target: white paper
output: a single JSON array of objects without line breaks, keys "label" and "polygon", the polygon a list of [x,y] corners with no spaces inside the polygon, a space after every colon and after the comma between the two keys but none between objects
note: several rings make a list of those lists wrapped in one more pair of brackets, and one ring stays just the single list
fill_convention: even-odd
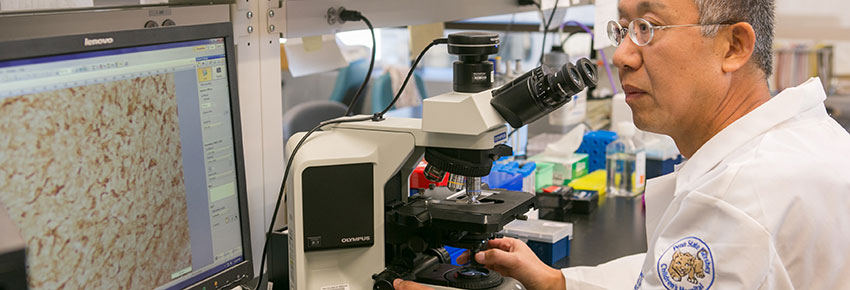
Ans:
[{"label": "white paper", "polygon": [[321,47],[314,50],[308,51],[300,38],[292,39],[288,39],[284,45],[285,47],[288,64],[289,69],[293,77],[298,77],[311,74],[334,70],[348,65],[345,59],[334,35],[323,35]]},{"label": "white paper", "polygon": [[594,49],[602,49],[611,45],[607,35],[607,24],[609,21],[618,19],[617,0],[597,0],[595,4],[594,37]]},{"label": "white paper", "polygon": [[566,158],[571,158],[576,150],[580,147],[584,135],[587,127],[583,124],[579,124],[557,141],[552,143],[548,144],[543,154],[547,156]]},{"label": "white paper", "polygon": [[321,290],[348,290],[350,289],[350,285],[348,284],[342,284],[338,285],[334,285],[321,287]]}]

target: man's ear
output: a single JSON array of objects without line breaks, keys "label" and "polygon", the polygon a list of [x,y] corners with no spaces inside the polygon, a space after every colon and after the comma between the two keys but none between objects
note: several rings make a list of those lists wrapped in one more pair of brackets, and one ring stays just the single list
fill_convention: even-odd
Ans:
[{"label": "man's ear", "polygon": [[722,47],[725,51],[721,66],[724,72],[733,72],[740,69],[749,62],[754,50],[756,38],[753,27],[749,23],[743,22],[739,22],[720,30],[718,37],[722,37]]}]

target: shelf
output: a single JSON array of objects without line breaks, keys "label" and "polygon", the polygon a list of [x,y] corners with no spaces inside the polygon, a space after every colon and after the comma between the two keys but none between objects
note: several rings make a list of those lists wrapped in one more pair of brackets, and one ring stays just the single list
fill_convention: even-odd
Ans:
[{"label": "shelf", "polygon": [[[456,21],[486,16],[510,14],[522,12],[537,11],[534,5],[518,6],[517,0],[431,0],[427,1],[413,0],[362,0],[352,1],[330,0],[285,0],[283,4],[284,20],[277,25],[282,28],[282,37],[288,38],[328,34],[352,30],[364,29],[365,25],[360,22],[353,22],[329,24],[325,16],[330,8],[337,8],[343,6],[347,9],[359,11],[370,20],[375,28],[404,26],[443,22],[449,22],[451,27],[469,27],[461,25],[455,25]],[[572,6],[592,4],[594,0],[561,0],[558,5],[559,9]],[[543,0],[544,9],[553,5],[555,0]],[[498,28],[499,26],[485,26],[484,27]],[[451,28],[455,29],[473,29],[471,28]],[[531,29],[529,26],[521,29]]]}]

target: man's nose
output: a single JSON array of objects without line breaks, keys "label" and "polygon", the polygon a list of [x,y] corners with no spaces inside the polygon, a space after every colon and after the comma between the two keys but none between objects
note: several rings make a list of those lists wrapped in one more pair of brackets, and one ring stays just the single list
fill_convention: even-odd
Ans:
[{"label": "man's nose", "polygon": [[622,72],[636,70],[642,65],[642,57],[640,49],[627,35],[622,40],[619,46],[617,47],[613,56],[613,61],[616,67]]}]

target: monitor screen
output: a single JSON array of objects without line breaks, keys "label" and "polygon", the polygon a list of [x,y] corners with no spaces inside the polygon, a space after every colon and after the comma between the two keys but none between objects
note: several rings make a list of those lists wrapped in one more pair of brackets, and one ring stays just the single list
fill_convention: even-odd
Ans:
[{"label": "monitor screen", "polygon": [[[187,28],[181,30],[157,29],[134,35],[130,32],[78,38],[83,47],[105,44],[113,47],[65,53],[0,60],[0,202],[20,229],[26,243],[28,280],[31,289],[184,289],[246,262],[250,256],[240,134],[234,86],[232,41],[229,36],[204,33],[203,27]],[[209,281],[215,288],[251,276],[244,273],[219,281]],[[228,31],[232,26],[219,23],[217,31]],[[117,43],[122,39],[131,39],[132,45]]]}]

